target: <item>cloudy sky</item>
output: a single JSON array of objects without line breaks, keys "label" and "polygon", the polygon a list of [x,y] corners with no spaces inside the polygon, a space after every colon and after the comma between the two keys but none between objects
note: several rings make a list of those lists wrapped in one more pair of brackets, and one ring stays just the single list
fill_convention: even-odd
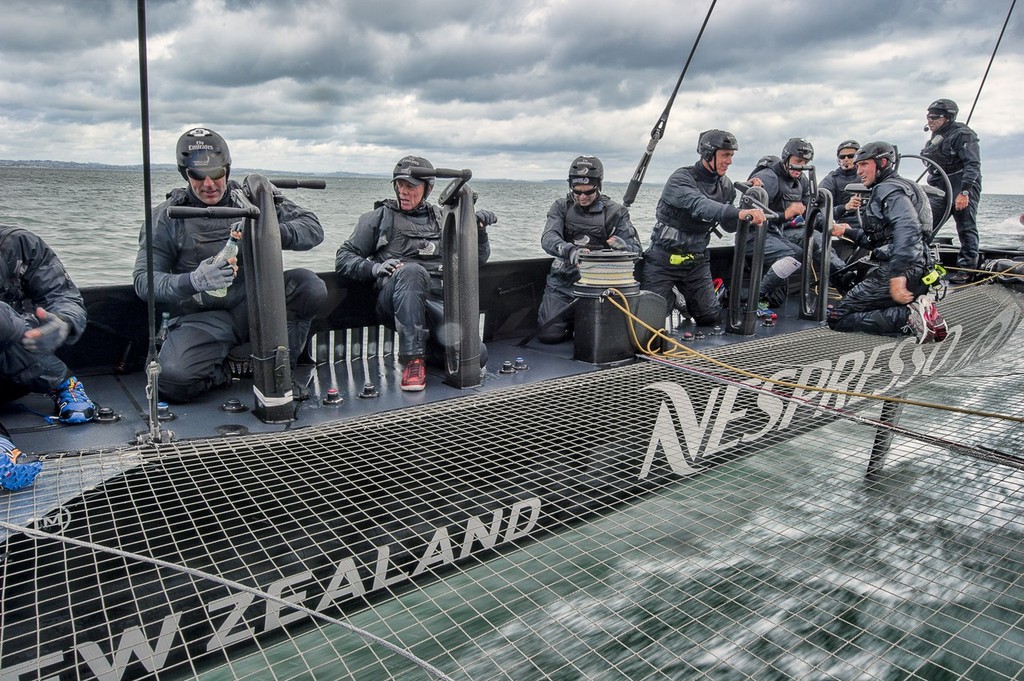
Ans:
[{"label": "cloudy sky", "polygon": [[[147,7],[152,161],[172,164],[175,139],[188,127],[203,123],[228,138],[236,167],[286,171],[388,173],[399,156],[414,151],[442,166],[471,168],[477,178],[561,179],[574,155],[593,152],[604,160],[608,180],[627,181],[632,175],[696,37],[711,0],[405,0],[150,0]],[[698,132],[715,126],[735,132],[742,146],[732,175],[741,179],[761,155],[778,152],[790,136],[806,137],[816,146],[821,168],[833,168],[835,145],[845,138],[891,140],[907,153],[918,153],[928,136],[922,131],[927,103],[941,96],[956,100],[967,118],[1012,0],[720,0],[696,51],[647,174],[647,182],[660,184],[679,165],[693,163]],[[136,0],[2,0],[0,31],[0,158],[138,164],[142,162]],[[1019,80],[1024,70],[1024,19],[1016,8],[970,122],[981,138],[985,192],[1024,193],[1019,168],[1024,152],[1024,103]]]}]

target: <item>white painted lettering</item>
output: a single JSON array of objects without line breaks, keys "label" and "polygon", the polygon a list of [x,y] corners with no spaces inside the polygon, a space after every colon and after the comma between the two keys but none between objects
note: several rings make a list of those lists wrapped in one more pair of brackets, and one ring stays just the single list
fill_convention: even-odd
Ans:
[{"label": "white painted lettering", "polygon": [[415,577],[427,570],[427,568],[435,564],[452,564],[455,559],[452,545],[447,528],[439,527],[435,531],[427,547],[413,571],[412,576]]},{"label": "white painted lettering", "polygon": [[[726,442],[721,441],[728,427],[731,422],[744,417],[748,413],[746,408],[733,411],[735,400],[740,390],[739,386],[731,385],[725,390],[722,400],[721,406],[714,421],[708,441],[703,453],[704,456],[725,450],[739,443],[741,439],[740,434],[735,438]],[[743,382],[749,385],[749,381]]]},{"label": "white painted lettering", "polygon": [[[837,360],[825,388],[840,391],[849,391],[849,384],[860,371],[865,359],[863,350],[842,354]],[[846,395],[830,393],[823,393],[819,404],[826,408],[831,398],[834,408],[839,409],[843,407],[847,399]],[[848,364],[850,368],[847,372]]]},{"label": "white painted lettering", "polygon": [[391,577],[387,576],[390,560],[391,548],[387,545],[377,547],[378,556],[376,562],[374,573],[374,581],[371,590],[374,591],[397,584],[410,578],[408,574],[400,571],[395,575]]},{"label": "white painted lettering", "polygon": [[[541,507],[541,500],[538,498],[532,498],[517,502],[512,505],[510,514],[509,523],[505,533],[504,540],[506,542],[528,535],[536,525],[539,518]],[[518,527],[520,519],[525,509],[529,509],[529,514],[525,525],[521,528]]]},{"label": "white painted lettering", "polygon": [[351,557],[346,557],[340,561],[336,570],[324,594],[315,609],[321,611],[332,605],[335,600],[344,597],[359,597],[364,595],[366,591],[359,574],[354,561]]},{"label": "white painted lettering", "polygon": [[[740,442],[752,442],[759,439],[774,429],[784,411],[785,403],[780,397],[767,392],[759,392],[756,398],[757,405],[768,417],[767,423],[758,431],[751,433],[745,433]],[[795,374],[795,370],[789,369],[784,369],[770,376],[766,385],[769,389],[773,387],[772,381],[791,381]],[[751,383],[756,387],[757,383]]]},{"label": "white painted lettering", "polygon": [[242,621],[245,610],[253,603],[254,595],[243,592],[239,592],[211,602],[207,608],[210,613],[230,607],[232,610],[218,629],[207,643],[207,651],[223,648],[234,643],[252,638],[255,634],[251,627],[245,624],[234,631],[236,624]]},{"label": "white painted lettering", "polygon": [[463,558],[469,555],[474,541],[479,542],[483,549],[490,549],[494,547],[498,539],[500,524],[503,514],[502,509],[496,509],[493,513],[490,528],[486,528],[482,521],[476,516],[470,517],[467,521],[464,540],[460,551],[459,558]]},{"label": "white painted lettering", "polygon": [[665,454],[672,471],[679,475],[690,475],[699,472],[690,466],[679,442],[677,430],[668,406],[663,400],[660,405],[658,414],[653,431],[639,475],[640,480],[649,476],[655,455],[660,445]]},{"label": "white painted lettering", "polygon": [[[853,392],[863,393],[867,383],[871,377],[881,374],[883,370],[879,367],[876,367],[883,352],[892,351],[897,345],[896,341],[873,348],[865,364],[858,381]],[[875,391],[871,394],[879,394],[879,391]]]},{"label": "white painted lettering", "polygon": [[[288,598],[284,598],[282,594],[287,589],[299,583],[311,580],[313,576],[311,572],[306,571],[280,579],[270,584],[266,590],[272,596],[294,603],[301,603],[306,597],[306,591],[295,592]],[[305,613],[289,608],[290,612],[283,616],[280,611],[287,607],[273,600],[266,600],[265,631],[277,628],[306,617]]]},{"label": "white painted lettering", "polygon": [[[794,388],[792,394],[795,400],[790,400],[778,428],[785,430],[790,427],[797,408],[803,404],[802,400],[807,399],[807,396],[819,395],[818,390],[826,384],[832,368],[832,363],[828,360],[818,360],[818,361],[806,364],[800,372],[795,382],[800,385],[809,386],[809,388]],[[811,383],[811,377],[814,372],[818,374],[816,382]],[[814,415],[821,414],[817,410]]]},{"label": "white painted lettering", "polygon": [[131,661],[133,653],[148,672],[153,673],[164,666],[173,641],[178,632],[178,623],[181,613],[171,613],[164,618],[155,647],[151,647],[145,633],[137,626],[126,629],[119,640],[113,654],[113,660],[109,661],[98,645],[92,641],[84,641],[76,647],[77,652],[93,674],[101,681],[120,681]]}]

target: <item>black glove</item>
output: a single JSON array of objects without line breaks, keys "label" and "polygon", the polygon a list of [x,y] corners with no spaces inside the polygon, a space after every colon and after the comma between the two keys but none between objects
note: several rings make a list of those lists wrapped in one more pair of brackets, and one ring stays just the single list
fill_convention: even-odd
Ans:
[{"label": "black glove", "polygon": [[372,273],[374,277],[386,277],[390,276],[402,265],[402,261],[396,258],[392,258],[380,263],[374,263],[372,267]]},{"label": "black glove", "polygon": [[63,344],[70,332],[70,325],[61,317],[52,313],[47,313],[43,308],[36,308],[36,315],[40,325],[25,332],[22,338],[22,345],[30,352],[40,354],[53,354]]},{"label": "black glove", "polygon": [[198,267],[189,275],[191,283],[198,293],[226,288],[231,285],[234,279],[234,270],[231,264],[227,262],[215,263],[216,256],[212,256],[200,263]]},{"label": "black glove", "polygon": [[478,222],[478,227],[483,228],[496,223],[498,220],[497,216],[493,211],[485,210],[478,210],[475,215]]},{"label": "black glove", "polygon": [[607,245],[612,249],[617,250],[628,250],[628,245],[626,241],[620,237],[613,235],[606,240]]}]

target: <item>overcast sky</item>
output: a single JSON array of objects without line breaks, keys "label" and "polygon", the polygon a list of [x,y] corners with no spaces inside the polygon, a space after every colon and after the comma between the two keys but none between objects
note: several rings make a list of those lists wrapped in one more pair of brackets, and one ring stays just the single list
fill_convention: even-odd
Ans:
[{"label": "overcast sky", "polygon": [[[711,0],[405,0],[149,0],[148,51],[152,161],[173,164],[175,139],[191,125],[207,125],[227,137],[236,167],[286,171],[388,173],[401,154],[418,152],[440,166],[472,169],[476,178],[563,179],[574,155],[591,152],[604,160],[607,180],[629,181],[695,40]],[[819,168],[833,169],[836,143],[846,138],[891,140],[907,153],[918,153],[928,137],[923,131],[926,106],[938,96],[957,100],[963,121],[970,112],[1011,0],[720,0],[695,53],[648,171],[646,182],[661,185],[673,168],[694,162],[696,137],[704,128],[724,128],[737,135],[741,148],[731,175],[741,180],[761,155],[779,152],[789,136],[806,137],[816,147]],[[0,0],[0,158],[136,164],[142,160],[136,2],[132,0]],[[1016,8],[970,122],[981,138],[985,192],[1024,194],[1019,169],[1024,153],[1024,95],[1024,21]],[[921,163],[909,160],[903,174],[916,177]]]}]

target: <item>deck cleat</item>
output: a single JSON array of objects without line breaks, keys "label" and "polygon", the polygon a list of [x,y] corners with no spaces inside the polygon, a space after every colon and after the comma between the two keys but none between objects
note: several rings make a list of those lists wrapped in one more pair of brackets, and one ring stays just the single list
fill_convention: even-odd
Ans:
[{"label": "deck cleat", "polygon": [[512,374],[516,373],[512,360],[504,360],[499,371],[500,374]]},{"label": "deck cleat", "polygon": [[513,367],[516,371],[524,371],[530,369],[524,357],[516,357]]},{"label": "deck cleat", "polygon": [[332,387],[327,390],[326,394],[322,400],[322,403],[327,406],[336,406],[341,405],[344,401],[337,388]]},{"label": "deck cleat", "polygon": [[[239,413],[247,411],[247,406],[246,408],[238,398],[230,398],[223,403],[220,408],[223,411],[229,413]],[[159,412],[159,406],[158,408],[158,414]]]},{"label": "deck cleat", "polygon": [[680,340],[687,342],[692,342],[694,339],[694,334],[689,331],[684,331],[680,336]]},{"label": "deck cleat", "polygon": [[356,396],[363,399],[368,399],[377,398],[379,394],[376,388],[373,383],[367,382],[364,385],[362,391]]}]

